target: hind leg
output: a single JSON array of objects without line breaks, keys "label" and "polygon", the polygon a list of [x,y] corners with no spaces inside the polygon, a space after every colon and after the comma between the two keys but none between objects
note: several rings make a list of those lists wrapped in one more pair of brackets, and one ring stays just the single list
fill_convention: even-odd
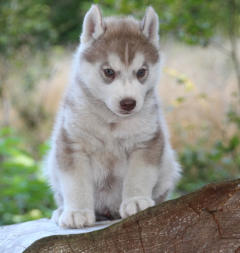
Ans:
[{"label": "hind leg", "polygon": [[53,211],[52,215],[51,220],[57,224],[58,224],[59,218],[61,215],[63,211],[63,199],[60,193],[56,192],[55,191],[54,197],[55,201],[57,204],[58,208],[54,211]]}]

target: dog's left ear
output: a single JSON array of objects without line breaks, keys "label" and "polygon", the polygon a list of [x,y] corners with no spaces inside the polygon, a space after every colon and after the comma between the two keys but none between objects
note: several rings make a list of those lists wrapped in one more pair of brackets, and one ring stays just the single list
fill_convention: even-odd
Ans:
[{"label": "dog's left ear", "polygon": [[100,10],[98,6],[96,5],[92,5],[90,9],[86,14],[84,18],[82,29],[82,33],[80,39],[81,39],[81,43],[86,43],[95,40],[101,35],[104,33],[104,28],[102,15]]},{"label": "dog's left ear", "polygon": [[141,28],[144,35],[157,47],[159,47],[158,42],[159,44],[159,37],[158,33],[159,27],[158,16],[157,14],[151,6],[149,7],[148,7],[145,13],[145,15],[141,23]]}]

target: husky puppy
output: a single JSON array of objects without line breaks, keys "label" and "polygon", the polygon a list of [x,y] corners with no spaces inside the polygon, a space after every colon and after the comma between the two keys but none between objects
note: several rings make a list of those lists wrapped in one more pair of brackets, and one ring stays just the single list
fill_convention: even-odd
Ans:
[{"label": "husky puppy", "polygon": [[87,13],[84,19],[80,44],[75,55],[72,79],[62,102],[53,133],[51,147],[47,160],[47,174],[59,209],[53,212],[53,219],[60,226],[70,228],[78,228],[93,225],[96,220],[104,218],[113,219],[127,217],[163,201],[172,190],[180,174],[180,168],[174,157],[174,153],[170,145],[167,129],[161,107],[158,101],[158,95],[156,87],[159,81],[160,71],[160,61],[158,29],[158,17],[152,7],[148,7],[142,22],[130,17],[119,18],[113,17],[103,19],[98,6],[93,5]]}]

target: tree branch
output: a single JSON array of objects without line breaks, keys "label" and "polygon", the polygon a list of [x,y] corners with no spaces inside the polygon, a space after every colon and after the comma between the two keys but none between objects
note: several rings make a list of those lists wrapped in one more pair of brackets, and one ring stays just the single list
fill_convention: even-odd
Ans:
[{"label": "tree branch", "polygon": [[[240,179],[238,180],[208,185],[200,190],[177,199],[168,201],[146,210],[101,230],[82,234],[75,234],[48,236],[36,241],[24,251],[25,253],[62,252],[107,253],[128,252],[128,253],[147,252],[155,253],[164,252],[190,253],[201,252],[238,252],[240,245]],[[13,233],[16,227],[21,225],[12,225]],[[39,226],[37,226],[38,232],[42,232]],[[1,231],[2,236],[7,236]],[[0,246],[1,252],[5,251]],[[29,234],[25,236],[29,239]]]}]

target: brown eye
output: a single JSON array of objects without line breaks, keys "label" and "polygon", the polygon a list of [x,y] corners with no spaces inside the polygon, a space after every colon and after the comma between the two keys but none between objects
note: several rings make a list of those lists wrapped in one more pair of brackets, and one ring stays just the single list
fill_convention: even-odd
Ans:
[{"label": "brown eye", "polygon": [[103,70],[105,77],[109,78],[110,79],[114,79],[115,77],[115,71],[113,69],[107,68]]},{"label": "brown eye", "polygon": [[141,79],[145,77],[146,73],[147,72],[145,68],[142,68],[138,70],[136,75],[138,79]]}]

